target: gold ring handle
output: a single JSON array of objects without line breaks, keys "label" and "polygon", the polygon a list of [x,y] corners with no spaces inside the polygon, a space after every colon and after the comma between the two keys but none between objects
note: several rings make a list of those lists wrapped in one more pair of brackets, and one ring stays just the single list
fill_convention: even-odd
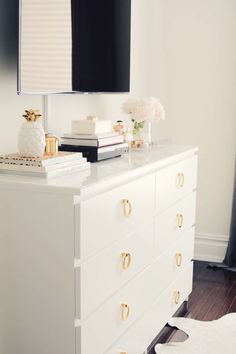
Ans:
[{"label": "gold ring handle", "polygon": [[132,212],[132,207],[131,202],[127,199],[123,199],[122,201],[123,205],[123,209],[124,215],[127,219],[128,218],[131,216]]},{"label": "gold ring handle", "polygon": [[123,303],[122,305],[121,303],[121,317],[122,321],[125,321],[129,318],[130,314],[130,306],[127,304]]},{"label": "gold ring handle", "polygon": [[124,253],[126,252],[122,253],[121,258],[121,262],[122,270],[126,270],[130,267],[132,259],[132,257],[130,253]]},{"label": "gold ring handle", "polygon": [[182,254],[180,253],[176,253],[175,257],[176,259],[176,265],[177,267],[181,267],[182,263]]},{"label": "gold ring handle", "polygon": [[180,298],[180,291],[176,290],[175,292],[174,290],[174,302],[175,304],[179,304]]},{"label": "gold ring handle", "polygon": [[178,186],[181,188],[185,187],[184,186],[185,181],[185,177],[184,173],[178,173],[177,178],[178,176]]},{"label": "gold ring handle", "polygon": [[177,220],[177,224],[178,228],[182,228],[183,226],[184,217],[183,214],[177,214],[176,218]]}]

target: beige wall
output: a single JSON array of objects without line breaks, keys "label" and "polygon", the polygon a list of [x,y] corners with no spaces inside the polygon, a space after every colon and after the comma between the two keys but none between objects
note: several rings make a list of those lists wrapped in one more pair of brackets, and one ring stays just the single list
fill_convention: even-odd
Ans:
[{"label": "beige wall", "polygon": [[[220,235],[228,235],[231,209],[234,163],[234,159],[236,148],[236,43],[235,39],[236,27],[236,0],[162,0],[162,35],[163,77],[162,96],[167,112],[167,120],[165,125],[161,127],[161,135],[172,137],[175,142],[180,143],[195,144],[199,146],[199,173],[197,223],[197,232],[201,234]],[[157,51],[157,61],[159,56]]]},{"label": "beige wall", "polygon": [[[132,53],[131,94],[138,96],[154,95],[161,98],[167,111],[167,120],[155,127],[155,139],[171,138],[175,143],[199,145],[200,150],[197,225],[197,233],[217,235],[228,235],[232,194],[234,156],[236,145],[236,43],[235,39],[236,27],[236,0],[133,0]],[[127,96],[123,95],[85,96],[72,96],[53,96],[49,99],[51,108],[49,127],[52,132],[59,134],[70,131],[70,120],[81,119],[90,113],[115,120],[121,118],[120,105]],[[0,84],[1,96],[1,111],[0,152],[6,152],[16,149],[15,142],[20,123],[20,116],[24,107],[32,106],[41,108],[41,98],[29,97],[16,97],[14,77]]]}]

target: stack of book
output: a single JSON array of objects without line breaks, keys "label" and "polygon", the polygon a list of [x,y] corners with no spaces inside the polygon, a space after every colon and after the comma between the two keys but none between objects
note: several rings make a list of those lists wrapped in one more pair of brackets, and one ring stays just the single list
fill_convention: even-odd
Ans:
[{"label": "stack of book", "polygon": [[72,121],[72,130],[71,134],[65,134],[61,139],[61,144],[58,150],[65,151],[71,151],[82,152],[84,157],[85,157],[91,162],[101,161],[102,160],[115,157],[120,156],[124,153],[128,152],[128,144],[124,142],[124,137],[118,132],[112,131],[112,122],[108,120],[101,120],[96,117],[91,116],[84,120]]},{"label": "stack of book", "polygon": [[90,167],[90,163],[88,162],[86,158],[83,158],[82,153],[64,152],[58,152],[58,154],[54,156],[45,155],[41,158],[22,157],[17,153],[5,155],[0,156],[0,174],[4,174],[32,176],[47,178],[51,178],[61,176],[80,171],[84,171]]}]

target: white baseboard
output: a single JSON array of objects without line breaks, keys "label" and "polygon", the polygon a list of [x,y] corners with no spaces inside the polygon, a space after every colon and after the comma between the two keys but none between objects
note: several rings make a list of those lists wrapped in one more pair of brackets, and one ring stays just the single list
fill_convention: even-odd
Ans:
[{"label": "white baseboard", "polygon": [[226,235],[219,235],[207,234],[197,233],[195,239],[195,246],[194,259],[197,260],[201,261],[218,262],[222,262],[224,258],[226,251],[228,243],[229,237]]}]

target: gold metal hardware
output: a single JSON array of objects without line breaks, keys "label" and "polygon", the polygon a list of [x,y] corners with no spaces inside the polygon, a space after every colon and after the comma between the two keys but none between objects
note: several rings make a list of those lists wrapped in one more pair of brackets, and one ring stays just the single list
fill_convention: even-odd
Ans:
[{"label": "gold metal hardware", "polygon": [[176,290],[175,292],[174,290],[174,303],[177,304],[179,303],[180,299],[180,291]]},{"label": "gold metal hardware", "polygon": [[125,270],[126,270],[130,267],[132,258],[130,253],[124,253],[126,252],[122,253],[121,258],[122,263],[121,266],[122,264],[122,269]]},{"label": "gold metal hardware", "polygon": [[123,352],[120,352],[120,354],[127,354],[129,353],[125,351],[121,351]]},{"label": "gold metal hardware", "polygon": [[180,253],[176,253],[175,257],[176,259],[176,263],[177,267],[181,267],[182,263],[182,254]]},{"label": "gold metal hardware", "polygon": [[183,188],[184,187],[185,177],[183,173],[178,173],[177,178],[178,176],[178,187]]},{"label": "gold metal hardware", "polygon": [[183,214],[177,214],[176,219],[177,217],[177,224],[178,228],[182,228],[183,227],[183,223],[184,219]]},{"label": "gold metal hardware", "polygon": [[121,317],[122,321],[126,321],[129,318],[130,314],[130,308],[128,304],[123,303],[122,305],[121,303]]},{"label": "gold metal hardware", "polygon": [[132,212],[132,206],[129,200],[128,199],[124,199],[122,200],[123,206],[124,215],[127,219],[128,218],[131,216]]},{"label": "gold metal hardware", "polygon": [[45,138],[46,142],[45,153],[46,155],[53,156],[58,154],[58,143],[59,141],[57,137],[46,134]]}]

